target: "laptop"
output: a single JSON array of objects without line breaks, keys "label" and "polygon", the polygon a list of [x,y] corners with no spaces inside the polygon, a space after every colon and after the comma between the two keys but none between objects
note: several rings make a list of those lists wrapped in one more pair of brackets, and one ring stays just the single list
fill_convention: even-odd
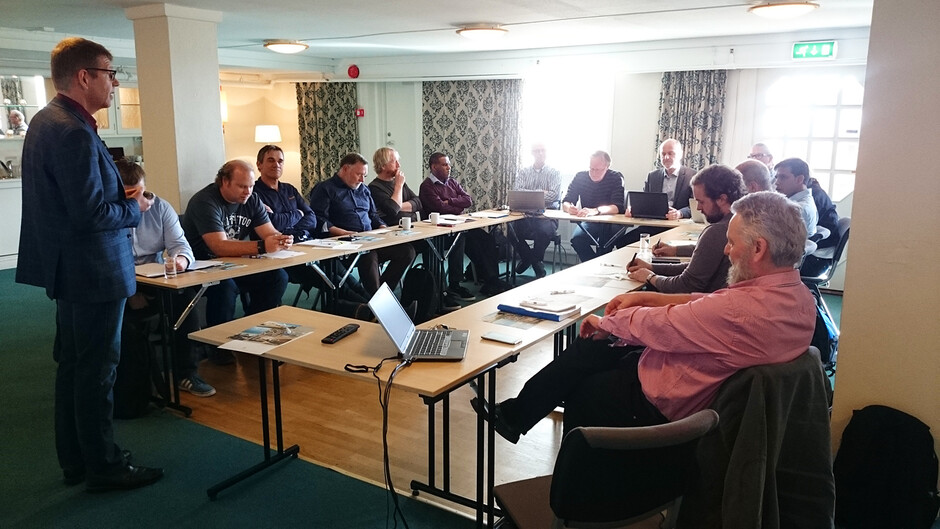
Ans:
[{"label": "laptop", "polygon": [[417,330],[402,306],[387,285],[383,283],[373,297],[369,300],[368,305],[389,337],[393,341],[404,360],[419,361],[459,361],[465,357],[470,331],[462,330]]},{"label": "laptop", "polygon": [[545,210],[545,193],[541,190],[510,190],[508,197],[508,204],[510,211],[514,212],[542,214]]},{"label": "laptop", "polygon": [[667,213],[669,208],[667,194],[665,193],[659,193],[628,191],[627,198],[632,217],[640,218],[659,219],[665,219]]}]

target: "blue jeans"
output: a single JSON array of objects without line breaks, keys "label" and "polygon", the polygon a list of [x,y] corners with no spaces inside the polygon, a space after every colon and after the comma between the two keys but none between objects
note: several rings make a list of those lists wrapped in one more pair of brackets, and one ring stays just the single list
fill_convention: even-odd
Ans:
[{"label": "blue jeans", "polygon": [[206,291],[207,304],[206,321],[208,327],[234,320],[236,296],[240,293],[245,295],[247,299],[247,305],[243,307],[246,315],[253,314],[279,306],[287,285],[287,273],[281,269],[220,281],[219,285],[211,287]]},{"label": "blue jeans", "polygon": [[[616,231],[617,226],[601,223],[579,222],[575,228],[571,240],[571,244],[578,256],[581,262],[585,262],[598,256],[608,253],[614,249],[613,244],[605,248],[604,246]],[[592,237],[597,240],[596,250],[591,246],[594,245]]]},{"label": "blue jeans", "polygon": [[55,421],[56,447],[60,466],[63,470],[74,471],[85,470],[92,473],[107,473],[122,465],[121,451],[114,442],[113,423],[113,386],[120,355],[120,338],[125,298],[103,303],[81,303],[57,300],[56,333],[53,355],[58,365],[55,384]]}]

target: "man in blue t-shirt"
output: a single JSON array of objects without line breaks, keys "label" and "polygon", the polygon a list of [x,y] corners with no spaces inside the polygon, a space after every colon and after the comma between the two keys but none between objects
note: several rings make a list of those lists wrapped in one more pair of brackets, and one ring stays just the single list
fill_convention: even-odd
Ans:
[{"label": "man in blue t-shirt", "polygon": [[[197,260],[264,254],[290,248],[294,237],[278,232],[272,225],[261,201],[252,191],[255,184],[255,175],[251,165],[241,160],[233,160],[224,164],[218,172],[215,181],[198,192],[191,198],[182,223],[185,235]],[[232,279],[224,280],[206,291],[207,305],[206,324],[212,326],[234,319],[235,299],[238,293],[247,294],[246,314],[252,314],[278,306],[286,289],[287,276],[284,270],[280,269]],[[248,240],[253,232],[260,240]],[[231,363],[220,357],[223,363]]]}]

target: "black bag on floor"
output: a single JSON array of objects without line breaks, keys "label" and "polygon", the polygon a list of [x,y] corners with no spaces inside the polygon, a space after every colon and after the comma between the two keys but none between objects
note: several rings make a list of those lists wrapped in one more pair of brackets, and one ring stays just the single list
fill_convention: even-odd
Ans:
[{"label": "black bag on floor", "polygon": [[940,502],[937,489],[938,461],[929,427],[915,417],[886,406],[873,405],[855,411],[843,434],[833,467],[836,489],[835,525],[849,529],[929,529],[936,519]]},{"label": "black bag on floor", "polygon": [[440,290],[436,279],[429,269],[425,267],[422,262],[411,267],[405,275],[402,283],[401,300],[402,305],[406,307],[413,302],[417,302],[417,309],[414,323],[422,323],[431,319],[435,316],[440,297]]},{"label": "black bag on floor", "polygon": [[120,419],[129,419],[143,416],[148,410],[152,394],[151,371],[152,358],[155,358],[155,350],[149,339],[153,318],[133,318],[126,315],[121,334],[121,356],[113,389],[114,417]]}]

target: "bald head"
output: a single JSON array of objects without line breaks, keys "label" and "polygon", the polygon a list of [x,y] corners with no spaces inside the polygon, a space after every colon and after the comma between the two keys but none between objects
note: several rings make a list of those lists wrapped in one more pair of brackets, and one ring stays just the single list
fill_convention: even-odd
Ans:
[{"label": "bald head", "polygon": [[770,171],[765,164],[755,159],[749,159],[736,165],[736,169],[741,172],[748,193],[760,191],[768,191],[772,190],[772,183]]}]

